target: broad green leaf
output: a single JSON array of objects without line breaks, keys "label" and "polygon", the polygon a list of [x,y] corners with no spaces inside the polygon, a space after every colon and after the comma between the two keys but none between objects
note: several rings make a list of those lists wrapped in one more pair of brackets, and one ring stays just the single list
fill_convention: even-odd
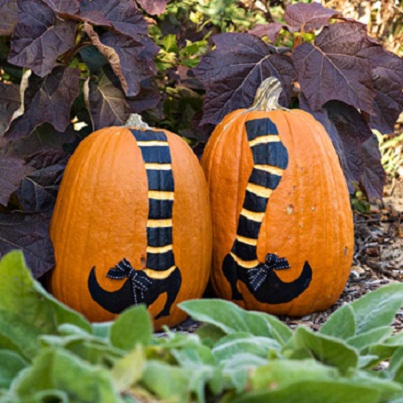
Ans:
[{"label": "broad green leaf", "polygon": [[320,329],[319,332],[330,336],[337,337],[344,339],[354,336],[356,331],[356,321],[354,311],[348,303],[334,312],[330,316],[324,324]]},{"label": "broad green leaf", "polygon": [[43,289],[41,285],[33,279],[29,270],[26,266],[22,251],[12,251],[3,257],[0,261],[0,277],[3,279],[0,283],[0,309],[20,315],[21,319],[30,324],[40,329],[42,333],[56,333],[58,325],[62,323],[71,323],[90,331],[91,327],[87,320],[80,314],[69,308],[57,300]]},{"label": "broad green leaf", "polygon": [[395,397],[401,396],[403,393],[403,385],[393,381],[389,379],[383,379],[379,377],[377,371],[363,371],[361,370],[356,372],[351,380],[353,382],[357,385],[360,385],[366,387],[370,387],[374,389],[380,393],[380,401],[387,401]]},{"label": "broad green leaf", "polygon": [[142,383],[151,391],[157,395],[160,399],[168,399],[175,402],[189,402],[190,390],[190,379],[193,375],[192,372],[187,369],[169,365],[165,363],[154,360],[148,360],[143,374]]},{"label": "broad green leaf", "polygon": [[[292,347],[300,357],[301,352],[306,354],[306,358],[314,358],[325,364],[337,367],[341,372],[345,372],[351,368],[357,368],[358,362],[358,355],[355,349],[347,345],[347,343],[340,339],[323,334],[315,333],[308,329],[303,327],[298,327],[286,348]],[[290,358],[294,358],[292,354]]]},{"label": "broad green leaf", "polygon": [[380,359],[378,355],[375,355],[367,354],[365,355],[359,355],[358,366],[359,369],[370,369],[374,367],[379,364],[382,360]]},{"label": "broad green leaf", "polygon": [[256,336],[261,336],[270,337],[270,330],[268,321],[262,318],[262,313],[244,310],[232,302],[218,299],[201,299],[186,301],[179,304],[180,308],[190,315],[193,318],[199,321],[213,325],[217,327],[227,334],[238,332],[247,332]]},{"label": "broad green leaf", "polygon": [[109,340],[110,329],[113,323],[114,322],[111,321],[107,322],[93,323],[91,324],[92,328],[92,334],[100,338]]},{"label": "broad green leaf", "polygon": [[220,339],[227,334],[227,333],[222,330],[216,326],[211,324],[203,324],[203,325],[199,327],[196,331],[196,333],[200,338],[203,342],[205,344],[211,347]]},{"label": "broad green leaf", "polygon": [[116,362],[112,369],[111,374],[116,387],[120,392],[124,392],[130,389],[130,387],[140,380],[143,374],[145,367],[146,363],[146,359],[143,347],[139,344],[137,344],[135,349],[126,355]]},{"label": "broad green leaf", "polygon": [[226,387],[230,389],[234,388],[240,394],[245,388],[247,383],[248,377],[252,370],[256,368],[267,364],[267,359],[262,358],[256,355],[248,353],[238,353],[227,359],[221,361],[222,368],[222,372],[229,385]]},{"label": "broad green leaf", "polygon": [[243,353],[249,353],[263,358],[267,358],[270,350],[280,350],[281,346],[274,340],[266,337],[254,336],[244,332],[239,332],[228,335],[224,337],[213,347],[212,351],[215,358],[220,361],[231,357],[236,354]]},{"label": "broad green leaf", "polygon": [[193,345],[195,344],[179,349],[172,349],[171,353],[176,360],[178,365],[182,367],[194,368],[203,365],[209,365],[213,366],[216,364],[214,356],[212,353],[211,349],[203,345]]},{"label": "broad green leaf", "polygon": [[380,288],[367,294],[350,304],[351,308],[354,310],[357,326],[357,335],[379,327],[387,326],[391,324],[398,310],[403,304],[403,283],[394,283]]},{"label": "broad green leaf", "polygon": [[262,313],[257,313],[265,320],[269,323],[271,336],[277,340],[281,345],[285,345],[289,341],[293,334],[293,333],[289,327],[274,316]]},{"label": "broad green leaf", "polygon": [[382,342],[385,339],[392,333],[393,329],[389,326],[385,326],[377,328],[359,334],[353,337],[351,337],[346,340],[348,344],[356,348],[360,351],[364,350],[365,348],[369,347],[374,344]]},{"label": "broad green leaf", "polygon": [[54,390],[60,390],[68,395],[69,401],[86,402],[121,402],[119,394],[113,384],[109,371],[100,367],[89,364],[75,356],[70,352],[60,349],[49,348],[42,350],[40,354],[35,358],[31,367],[26,369],[16,380],[12,386],[12,390],[17,397],[23,401],[26,401],[38,392],[44,392]]},{"label": "broad green leaf", "polygon": [[0,349],[10,349],[17,352],[29,360],[37,354],[39,346],[38,338],[41,333],[41,330],[22,319],[20,315],[9,311],[0,310]]},{"label": "broad green leaf", "polygon": [[0,388],[9,388],[12,380],[16,377],[19,372],[28,365],[27,361],[23,359],[20,355],[13,351],[9,350],[4,350],[0,349]]},{"label": "broad green leaf", "polygon": [[297,383],[310,380],[312,381],[327,380],[335,378],[338,376],[338,372],[336,368],[326,366],[312,359],[296,360],[285,360],[280,359],[269,361],[266,365],[258,367],[250,372],[250,376],[248,388],[252,390],[265,390],[269,387],[270,389],[281,388],[293,383]]},{"label": "broad green leaf", "polygon": [[304,380],[306,381],[297,382],[290,384],[282,388],[275,389],[276,385],[271,385],[274,390],[270,390],[269,384],[267,391],[246,393],[231,400],[231,403],[326,403],[379,403],[380,393],[372,388],[367,388],[360,385],[356,385],[352,382],[341,380]]},{"label": "broad green leaf", "polygon": [[149,314],[145,305],[138,305],[129,308],[119,315],[115,321],[112,324],[110,328],[110,342],[116,347],[126,351],[129,351],[135,348],[136,344],[148,345],[150,342],[153,329],[151,320]]},{"label": "broad green leaf", "polygon": [[392,356],[390,360],[388,371],[388,374],[389,372],[391,378],[396,381],[401,383],[403,386],[403,345],[395,351]]}]

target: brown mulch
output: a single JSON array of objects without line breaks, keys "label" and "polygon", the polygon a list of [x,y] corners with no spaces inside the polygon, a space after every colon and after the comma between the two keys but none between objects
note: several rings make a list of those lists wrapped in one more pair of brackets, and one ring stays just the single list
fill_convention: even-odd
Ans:
[{"label": "brown mulch", "polygon": [[[355,213],[355,250],[351,272],[345,288],[339,299],[332,307],[325,311],[316,313],[299,318],[294,318],[283,316],[279,318],[291,328],[303,324],[317,331],[332,312],[344,304],[355,300],[367,293],[384,285],[396,282],[403,282],[403,177],[390,183],[386,189],[383,201],[372,205],[369,214]],[[187,319],[173,330],[186,333],[195,331],[201,324],[191,319]],[[401,307],[392,325],[396,333],[403,331],[403,310]]]}]

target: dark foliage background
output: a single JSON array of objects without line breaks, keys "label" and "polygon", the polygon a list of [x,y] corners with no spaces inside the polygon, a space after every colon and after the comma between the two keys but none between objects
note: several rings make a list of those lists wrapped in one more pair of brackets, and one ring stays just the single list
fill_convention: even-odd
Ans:
[{"label": "dark foliage background", "polygon": [[149,124],[168,129],[185,137],[199,155],[214,126],[233,109],[249,107],[260,82],[268,76],[276,76],[283,84],[282,105],[306,109],[324,124],[337,150],[351,194],[359,189],[369,197],[381,197],[385,178],[375,130],[383,134],[393,134],[395,123],[403,109],[403,60],[369,35],[365,25],[334,10],[315,3],[292,3],[287,6],[281,1],[250,1],[214,0],[204,4],[194,0],[169,1],[127,0],[0,0],[0,256],[14,248],[22,249],[35,276],[40,277],[54,266],[53,250],[48,235],[48,227],[59,185],[68,159],[81,139],[93,131],[107,126],[123,124],[131,113],[140,113]]}]

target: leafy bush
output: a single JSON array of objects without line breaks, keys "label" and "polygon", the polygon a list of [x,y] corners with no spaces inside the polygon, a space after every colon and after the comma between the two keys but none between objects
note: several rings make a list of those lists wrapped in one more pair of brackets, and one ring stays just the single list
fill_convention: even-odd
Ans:
[{"label": "leafy bush", "polygon": [[264,78],[274,75],[280,79],[284,88],[282,99],[284,105],[306,109],[324,124],[336,147],[351,193],[359,189],[368,197],[381,197],[385,177],[377,140],[370,129],[376,128],[382,133],[391,133],[396,120],[403,107],[403,60],[387,51],[367,35],[365,26],[321,5],[291,2],[284,12],[281,1],[245,2],[233,0],[214,0],[205,4],[196,0],[154,1],[138,0],[74,1],[46,0],[0,0],[0,234],[0,256],[17,247],[23,250],[35,277],[39,278],[54,266],[53,250],[48,234],[48,227],[59,184],[69,157],[81,139],[97,128],[125,123],[131,112],[141,113],[149,124],[174,131],[189,139],[199,154],[213,127],[231,110],[250,106],[255,90]]},{"label": "leafy bush", "polygon": [[[182,303],[180,307],[194,318],[205,323],[195,334],[184,334],[167,331],[164,335],[153,334],[152,325],[145,306],[135,306],[123,312],[114,322],[90,323],[81,315],[58,302],[35,281],[26,266],[21,252],[14,251],[6,255],[0,262],[0,377],[0,402],[102,402],[166,401],[179,402],[293,402],[352,402],[357,403],[400,402],[403,391],[403,334],[392,334],[391,323],[403,300],[403,284],[393,284],[379,289],[341,308],[330,316],[318,333],[302,326],[293,331],[275,317],[263,313],[243,310],[231,302],[220,300],[195,300]],[[387,361],[389,365],[378,365]]]}]

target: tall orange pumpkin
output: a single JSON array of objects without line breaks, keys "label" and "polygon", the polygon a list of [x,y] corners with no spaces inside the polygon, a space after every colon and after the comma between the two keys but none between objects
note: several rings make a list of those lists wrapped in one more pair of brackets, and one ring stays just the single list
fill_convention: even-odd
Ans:
[{"label": "tall orange pumpkin", "polygon": [[337,155],[329,137],[322,125],[309,114],[301,110],[287,110],[277,105],[282,87],[277,79],[269,78],[261,84],[253,108],[237,110],[227,115],[214,131],[207,144],[202,159],[202,165],[209,183],[213,220],[213,254],[212,287],[220,297],[231,300],[248,309],[260,310],[275,314],[285,314],[299,316],[328,308],[337,300],[345,285],[349,275],[353,252],[353,223],[347,187]]},{"label": "tall orange pumpkin", "polygon": [[124,309],[133,304],[145,303],[154,320],[156,330],[163,325],[174,326],[186,318],[185,313],[177,308],[178,302],[202,296],[210,274],[212,242],[211,213],[206,181],[198,160],[184,140],[178,136],[165,130],[146,128],[142,122],[134,126],[106,128],[96,131],[82,141],[69,161],[61,185],[51,223],[50,235],[54,245],[56,265],[51,274],[50,285],[51,292],[63,302],[81,312],[91,321],[102,321],[111,320]]}]

